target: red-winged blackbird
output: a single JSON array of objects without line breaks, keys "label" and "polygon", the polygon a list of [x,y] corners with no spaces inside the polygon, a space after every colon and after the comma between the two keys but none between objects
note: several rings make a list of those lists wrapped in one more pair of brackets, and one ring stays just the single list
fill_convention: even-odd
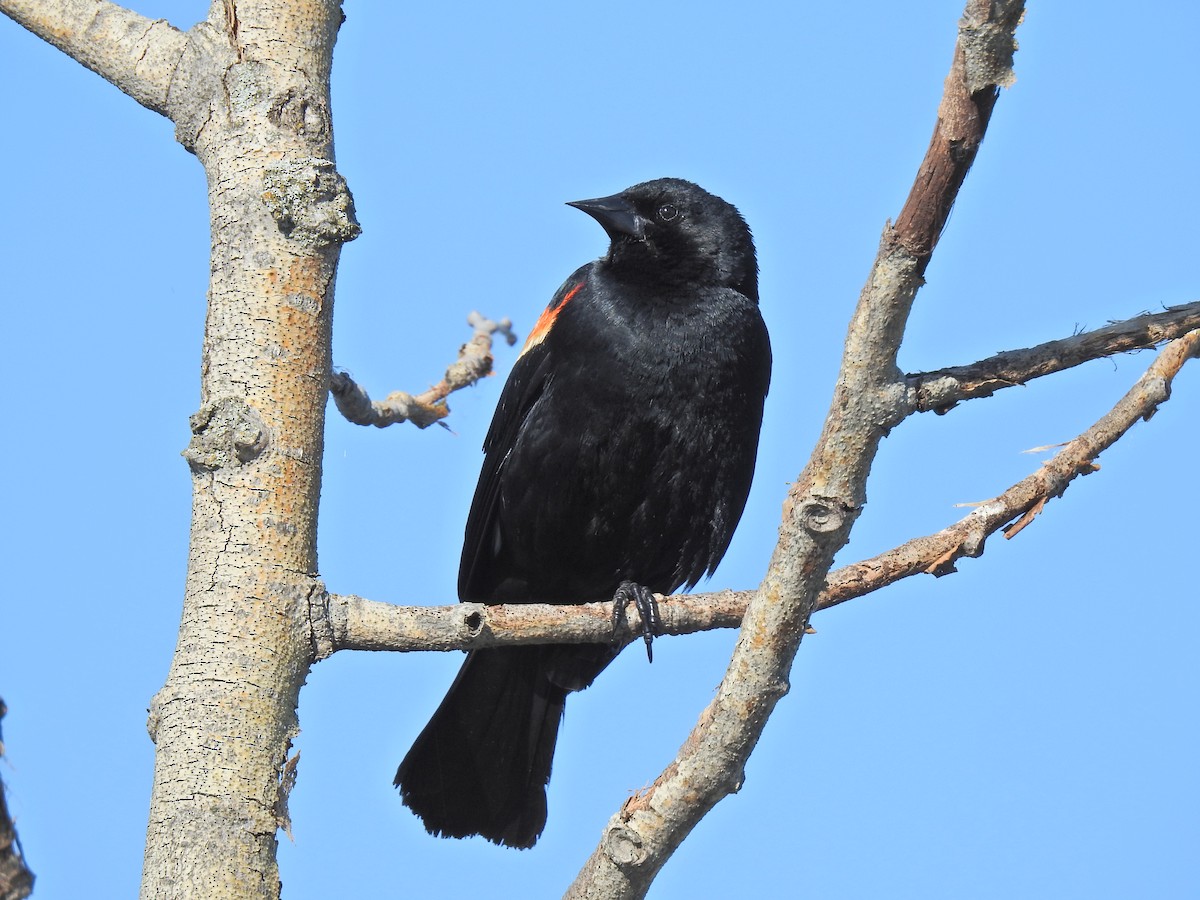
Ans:
[{"label": "red-winged blackbird", "polygon": [[[467,523],[458,584],[460,600],[490,603],[578,603],[633,596],[643,602],[650,591],[667,594],[712,572],[727,548],[750,489],[771,362],[768,334],[758,309],[757,264],[750,230],[734,206],[683,179],[662,179],[639,184],[611,197],[570,203],[598,220],[612,241],[607,255],[572,273],[536,323],[503,389],[484,447],[486,454]],[[546,786],[567,693],[586,688],[617,654],[611,646],[579,644],[472,650],[445,698],[396,772],[401,797],[434,835],[461,837],[478,834],[498,844],[524,848],[533,846],[546,824]]]}]

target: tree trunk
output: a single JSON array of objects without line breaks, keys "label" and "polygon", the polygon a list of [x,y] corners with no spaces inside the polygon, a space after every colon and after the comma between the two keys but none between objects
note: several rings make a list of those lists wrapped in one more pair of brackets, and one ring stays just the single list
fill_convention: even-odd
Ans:
[{"label": "tree trunk", "polygon": [[297,732],[297,695],[314,658],[307,599],[320,588],[316,578],[316,535],[335,272],[341,243],[358,233],[348,192],[333,167],[328,80],[340,10],[333,3],[292,1],[214,5],[209,21],[193,28],[168,99],[181,142],[195,153],[207,171],[212,231],[211,281],[202,362],[201,408],[192,418],[193,439],[184,454],[194,477],[191,540],[180,636],[166,683],[152,704],[149,727],[157,752],[143,872],[142,897],[275,898],[281,889],[275,857],[277,828],[287,820],[282,776],[290,741]]}]

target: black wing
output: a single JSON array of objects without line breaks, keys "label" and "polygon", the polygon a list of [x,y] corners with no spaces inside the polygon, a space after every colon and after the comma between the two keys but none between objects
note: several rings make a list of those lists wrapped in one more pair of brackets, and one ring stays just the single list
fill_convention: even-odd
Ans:
[{"label": "black wing", "polygon": [[561,286],[535,324],[504,386],[483,447],[485,457],[468,517],[458,579],[459,600],[479,602],[517,601],[521,599],[519,587],[513,596],[498,596],[504,583],[514,575],[509,562],[500,523],[500,489],[507,459],[528,416],[549,383],[553,372],[552,354],[545,340],[561,310],[586,287],[591,263],[578,270]]}]

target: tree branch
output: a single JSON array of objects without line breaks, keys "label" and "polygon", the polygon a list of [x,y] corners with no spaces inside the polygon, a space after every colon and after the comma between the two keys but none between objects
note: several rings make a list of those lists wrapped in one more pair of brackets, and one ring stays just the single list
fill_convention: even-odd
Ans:
[{"label": "tree branch", "polygon": [[139,103],[160,114],[167,115],[168,94],[172,79],[188,41],[188,37],[164,20],[153,20],[106,0],[0,0],[0,11],[18,23],[110,82]]},{"label": "tree branch", "polygon": [[[34,882],[34,875],[27,867],[18,838],[7,808],[4,785],[0,780],[0,900],[23,900],[31,895]],[[4,717],[7,711],[4,701],[0,698],[0,720]],[[3,738],[0,734],[0,759],[4,754]]]},{"label": "tree branch", "polygon": [[468,324],[474,328],[474,337],[460,348],[457,360],[448,367],[442,381],[417,396],[400,391],[391,393],[382,401],[372,401],[366,391],[344,372],[335,372],[331,378],[330,391],[340,412],[351,424],[374,425],[380,428],[408,420],[422,429],[446,417],[450,411],[445,399],[452,392],[471,385],[492,373],[492,333],[500,332],[510,347],[517,340],[508,318],[495,322],[474,311],[468,315]]},{"label": "tree branch", "polygon": [[906,375],[910,407],[917,412],[933,411],[942,415],[963,400],[990,396],[1000,389],[1023,384],[1035,378],[1061,371],[1091,360],[1129,351],[1150,348],[1200,327],[1200,301],[1168,308],[1162,313],[1145,314],[1064,339],[1046,342],[1030,348],[1002,352],[990,358],[966,365]]},{"label": "tree branch", "polygon": [[[318,660],[340,650],[424,651],[473,650],[487,647],[555,643],[616,643],[622,646],[641,638],[641,619],[632,606],[619,633],[613,636],[612,601],[572,605],[532,604],[492,605],[477,603],[459,603],[448,606],[399,606],[350,595],[314,595],[311,612]],[[660,597],[661,634],[678,635],[739,626],[751,592],[722,591],[704,594]]]},{"label": "tree branch", "polygon": [[852,319],[830,411],[810,462],[787,494],[779,540],[763,581],[748,608],[726,676],[673,763],[645,791],[628,800],[607,825],[598,846],[566,893],[568,898],[642,898],[657,872],[699,820],[722,798],[741,787],[744,766],[777,700],[787,692],[790,667],[836,551],[845,544],[865,498],[865,483],[881,438],[908,414],[904,388],[895,361],[911,305],[953,201],[981,143],[1000,86],[1011,81],[1016,28],[1024,9],[1021,0],[968,0],[930,147],[895,226],[885,229],[879,252]]},{"label": "tree branch", "polygon": [[924,572],[939,576],[955,571],[955,562],[962,557],[978,557],[983,553],[985,538],[1003,528],[1006,539],[1016,536],[1044,507],[1048,500],[1062,495],[1073,478],[1098,470],[1095,459],[1140,420],[1148,420],[1169,397],[1173,379],[1187,359],[1200,357],[1200,328],[1168,344],[1138,381],[1107,414],[1069,443],[1037,471],[993,499],[980,504],[962,520],[933,535],[917,538],[873,559],[847,566],[834,573],[819,608],[826,608],[865,593],[858,584],[871,590],[913,574]]},{"label": "tree branch", "polygon": [[[813,609],[823,610],[873,592],[911,575],[924,574],[940,576],[954,572],[957,559],[981,557],[986,538],[1003,529],[1006,539],[1016,536],[1044,507],[1047,501],[1063,494],[1072,480],[1098,470],[1095,459],[1140,420],[1148,420],[1169,397],[1174,378],[1188,358],[1200,358],[1199,328],[1168,345],[1113,409],[1067,445],[1040,469],[941,531],[913,539],[880,555],[831,571]],[[628,609],[626,624],[617,636],[612,633],[612,602],[571,605],[533,604],[495,605],[460,603],[448,606],[398,606],[349,595],[326,594],[314,597],[314,632],[324,636],[318,643],[318,660],[340,650],[424,651],[469,650],[487,647],[553,643],[619,643],[622,647],[641,636],[641,620],[635,608]],[[662,635],[683,635],[711,629],[739,627],[755,591],[727,591],[659,597]]]}]

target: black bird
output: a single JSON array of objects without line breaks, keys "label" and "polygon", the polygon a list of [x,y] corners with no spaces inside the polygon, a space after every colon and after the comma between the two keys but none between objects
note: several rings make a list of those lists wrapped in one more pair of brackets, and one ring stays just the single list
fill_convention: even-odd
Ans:
[{"label": "black bird", "polygon": [[[639,184],[611,197],[570,203],[598,220],[612,241],[607,255],[580,268],[563,284],[535,325],[505,385],[484,444],[485,459],[468,518],[458,580],[460,600],[490,603],[580,603],[609,599],[646,601],[651,591],[667,594],[711,574],[727,549],[751,485],[771,362],[768,334],[758,309],[757,265],[751,232],[735,207],[688,181],[666,178]],[[567,693],[586,688],[617,654],[610,645],[577,644],[472,650],[437,711],[399,767],[394,784],[431,834],[455,837],[479,835],[500,845],[530,848],[544,829],[547,813],[545,792]]]}]

